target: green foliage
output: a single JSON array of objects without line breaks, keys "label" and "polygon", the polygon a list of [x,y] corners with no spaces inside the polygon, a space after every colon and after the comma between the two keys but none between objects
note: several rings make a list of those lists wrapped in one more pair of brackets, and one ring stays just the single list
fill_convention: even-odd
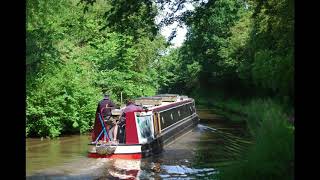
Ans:
[{"label": "green foliage", "polygon": [[225,98],[223,92],[215,91],[208,94],[202,91],[198,92],[197,102],[197,106],[204,106],[204,108],[212,108],[214,113],[220,114],[232,121],[246,121],[249,131],[251,134],[255,143],[249,147],[249,151],[242,153],[237,162],[227,166],[218,168],[220,173],[211,178],[224,180],[233,179],[237,180],[244,179],[294,179],[294,126],[287,121],[294,111],[283,104],[279,103],[279,100],[275,99],[252,98],[248,99],[232,97]]},{"label": "green foliage", "polygon": [[[277,97],[288,103],[292,104],[293,100],[294,82],[294,40],[293,36],[294,22],[294,3],[292,0],[270,1],[210,1],[196,8],[194,12],[186,14],[185,20],[189,27],[186,41],[177,54],[180,69],[178,70],[176,79],[174,86],[186,86],[193,87],[190,89],[207,88],[214,89],[218,87],[231,94],[246,95],[250,94],[255,95],[270,96]],[[183,78],[191,78],[187,67],[194,63],[199,64],[199,71],[193,71],[192,77],[197,76],[198,81],[188,81],[188,83],[181,83]]]},{"label": "green foliage", "polygon": [[[96,74],[97,78],[97,86],[107,91],[111,94],[115,94],[116,99],[120,100],[120,92],[122,92],[124,100],[130,98],[155,94],[160,85],[161,84],[157,66],[162,64],[160,52],[163,51],[166,45],[165,40],[161,37],[155,37],[153,41],[148,38],[143,38],[139,39],[134,42],[132,37],[128,36],[120,35],[116,33],[112,33],[108,41],[106,41],[102,44],[96,43],[98,48],[92,50],[88,59],[94,60],[99,72]],[[92,53],[96,57],[90,57]]]},{"label": "green foliage", "polygon": [[179,77],[180,77],[177,73],[182,71],[179,71],[179,64],[178,60],[179,60],[178,56],[179,54],[178,49],[168,49],[168,51],[162,53],[167,53],[160,57],[159,61],[158,61],[154,64],[154,68],[157,70],[158,74],[158,82],[160,86],[160,88],[159,86],[161,92],[166,92],[170,91],[170,88],[177,82]]},{"label": "green foliage", "polygon": [[252,30],[251,45],[254,49],[253,58],[252,75],[255,82],[262,87],[271,89],[278,94],[284,96],[289,96],[293,99],[293,85],[294,63],[293,55],[294,41],[293,35],[294,23],[294,2],[291,0],[282,0],[279,1],[255,2],[257,3],[255,11],[253,15],[253,23],[254,25]]},{"label": "green foliage", "polygon": [[[150,19],[144,19],[150,9],[146,6],[142,5],[136,15],[128,17],[130,21],[122,26],[128,27],[135,21],[141,22],[138,26],[122,33],[116,24],[106,26],[105,12],[115,11],[116,5],[107,1],[99,0],[89,6],[80,0],[54,1],[27,0],[27,59],[26,63],[27,69],[27,111],[26,130],[27,136],[46,136],[55,137],[63,134],[74,133],[84,133],[91,129],[95,115],[96,106],[101,97],[101,92],[106,91],[110,93],[112,99],[118,103],[120,99],[120,92],[123,92],[124,99],[142,96],[154,95],[162,82],[158,75],[158,66],[162,66],[161,55],[167,45],[163,37],[159,36],[153,36],[151,31],[155,27],[150,27]],[[132,35],[133,30],[141,33]]]},{"label": "green foliage", "polygon": [[228,68],[229,69],[239,73],[239,77],[243,79],[247,79],[248,75],[246,74],[250,64],[247,63],[248,59],[250,58],[248,54],[248,44],[250,39],[250,35],[252,27],[252,21],[250,17],[252,13],[249,11],[242,11],[244,12],[239,12],[239,13],[241,17],[235,25],[230,28],[230,31],[231,35],[227,38],[226,43],[225,45],[220,47],[218,54],[223,60],[224,61],[221,61],[220,65]]},{"label": "green foliage", "polygon": [[93,78],[93,74],[90,74],[88,70],[73,63],[71,64],[67,64],[53,75],[43,79],[41,83],[39,83],[36,89],[28,94],[27,99],[27,133],[31,136],[50,136],[54,137],[59,135],[62,133],[86,132],[90,129],[93,123],[96,106],[100,93],[92,84],[91,78]]},{"label": "green foliage", "polygon": [[257,100],[252,100],[250,103],[243,107],[242,106],[242,110],[245,114],[249,115],[247,117],[248,126],[251,131],[253,135],[257,134],[256,130],[260,128],[264,122],[271,121],[269,116],[273,113],[275,113],[271,116],[276,115],[277,119],[281,119],[281,123],[283,120],[283,122],[288,121],[289,117],[289,115],[284,113],[284,110],[281,105],[275,102],[270,99],[262,100],[264,99],[255,99]]},{"label": "green foliage", "polygon": [[223,52],[221,54],[220,49],[231,44],[228,39],[232,34],[230,30],[241,17],[240,11],[243,10],[243,2],[230,0],[231,1],[221,1],[210,1],[202,6],[197,7],[194,12],[187,15],[186,18],[186,23],[189,27],[186,40],[184,44],[180,49],[179,54],[179,60],[180,68],[178,72],[179,76],[176,86],[187,86],[186,91],[192,91],[192,89],[205,88],[208,86],[223,86],[230,89],[235,89],[227,86],[231,85],[235,86],[239,80],[236,75],[235,69],[236,65],[232,62],[231,58],[228,57],[229,64],[224,60],[225,56],[235,53]]},{"label": "green foliage", "polygon": [[154,22],[155,17],[157,14],[157,10],[155,5],[152,1],[138,0],[115,0],[111,1],[112,7],[110,11],[106,11],[105,16],[107,21],[106,25],[113,31],[118,32],[122,34],[132,36],[135,40],[143,37],[152,38],[157,35],[158,31],[157,27]]},{"label": "green foliage", "polygon": [[115,70],[111,70],[107,71],[103,71],[99,73],[99,79],[96,84],[111,94],[115,95],[116,99],[119,103],[120,98],[120,94],[122,91],[123,95],[123,99],[125,100],[141,96],[147,96],[154,95],[156,92],[156,88],[152,80],[148,75],[149,74],[141,74],[133,71],[127,72],[123,72]]},{"label": "green foliage", "polygon": [[[252,0],[248,1],[222,0],[210,0],[206,3],[202,3],[192,12],[185,13],[177,18],[167,19],[169,24],[175,19],[184,20],[188,26],[187,40],[182,47],[177,49],[168,49],[164,38],[158,35],[157,26],[154,21],[157,11],[154,1],[140,1],[69,0],[27,0],[26,43],[26,95],[26,132],[28,136],[54,137],[70,133],[84,133],[92,128],[97,103],[100,99],[101,91],[107,91],[113,100],[119,104],[121,91],[124,99],[153,95],[158,92],[191,93],[205,105],[217,105],[248,115],[237,120],[247,119],[249,130],[254,136],[256,143],[246,155],[240,164],[224,170],[218,176],[222,179],[293,179],[293,133],[294,128],[287,122],[288,114],[292,112],[294,61],[294,40],[293,36],[294,16],[294,0],[272,0],[268,1]],[[250,102],[227,99],[230,94],[237,95],[242,98],[251,93],[258,95],[271,95],[286,100],[287,110],[273,100],[258,99]],[[205,100],[196,95],[205,90],[211,94]],[[179,8],[185,1],[177,0],[172,3]],[[226,113],[233,121],[236,113]],[[220,99],[214,98],[214,93],[220,93]],[[160,1],[157,3],[167,3],[167,1]]]},{"label": "green foliage", "polygon": [[[182,59],[181,54],[181,49],[169,49],[166,55],[161,58],[161,62],[158,66],[158,72],[160,80],[161,90],[159,91],[166,92],[185,93],[186,91],[194,89],[196,87],[195,85],[199,80],[199,73],[202,69],[201,63],[195,61],[191,62],[185,62],[185,59]],[[185,87],[182,90],[181,87]]]},{"label": "green foliage", "polygon": [[[27,133],[35,135],[50,135],[55,136],[60,133],[78,131],[83,132],[90,127],[92,120],[91,116],[101,91],[108,91],[115,100],[119,103],[121,91],[125,99],[150,95],[160,92],[186,93],[197,92],[202,89],[217,90],[223,90],[225,98],[230,93],[241,95],[253,93],[257,94],[278,96],[286,100],[289,105],[293,101],[293,79],[294,69],[293,52],[294,42],[293,38],[294,4],[292,0],[270,1],[249,1],[219,0],[201,4],[192,12],[185,13],[177,19],[185,21],[188,26],[187,40],[181,48],[169,50],[164,38],[158,35],[157,28],[154,21],[157,11],[153,2],[149,1],[108,1],[100,0],[89,1],[83,0],[51,1],[27,0],[26,58],[27,78]],[[179,7],[184,1],[176,1],[170,4]],[[55,110],[47,110],[55,106]],[[83,107],[94,108],[89,110]],[[89,5],[82,2],[89,2]]]},{"label": "green foliage", "polygon": [[196,99],[197,106],[204,106],[204,108],[211,108],[214,113],[220,114],[232,121],[246,121],[249,131],[251,134],[255,143],[249,147],[249,151],[244,152],[239,158],[237,162],[227,166],[218,168],[220,173],[215,175],[215,179],[289,179],[293,179],[294,169],[294,126],[288,122],[289,118],[292,114],[293,110],[280,103],[278,99],[272,99],[252,98],[248,99],[232,97],[225,98],[223,92],[217,91],[207,95],[203,90],[197,94],[201,94],[201,96]]},{"label": "green foliage", "polygon": [[244,108],[248,116],[249,127],[251,127],[255,139],[255,143],[246,154],[245,154],[240,162],[229,167],[223,168],[218,176],[218,179],[272,179],[293,179],[294,169],[294,132],[288,122],[288,117],[280,106],[271,100],[266,100],[258,99],[252,101]]}]

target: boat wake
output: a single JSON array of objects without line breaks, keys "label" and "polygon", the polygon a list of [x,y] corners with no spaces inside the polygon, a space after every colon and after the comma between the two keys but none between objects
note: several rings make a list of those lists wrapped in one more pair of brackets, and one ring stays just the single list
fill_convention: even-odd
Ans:
[{"label": "boat wake", "polygon": [[207,126],[200,124],[197,125],[197,126],[200,130],[201,131],[208,130],[213,131],[217,131],[217,129]]}]

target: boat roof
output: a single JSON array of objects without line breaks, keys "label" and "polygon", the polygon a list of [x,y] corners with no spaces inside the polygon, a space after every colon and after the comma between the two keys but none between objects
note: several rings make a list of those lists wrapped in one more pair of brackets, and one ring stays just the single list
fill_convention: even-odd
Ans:
[{"label": "boat roof", "polygon": [[149,110],[157,109],[161,107],[167,106],[167,105],[179,102],[185,101],[189,101],[193,98],[189,98],[188,96],[175,94],[158,94],[158,95],[146,97],[141,97],[133,100],[136,102],[134,103],[148,109]]}]

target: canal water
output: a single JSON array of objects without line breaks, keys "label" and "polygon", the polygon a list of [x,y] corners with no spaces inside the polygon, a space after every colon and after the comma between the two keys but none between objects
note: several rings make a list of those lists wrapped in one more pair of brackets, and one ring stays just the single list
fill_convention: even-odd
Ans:
[{"label": "canal water", "polygon": [[90,140],[90,136],[86,135],[77,135],[62,137],[53,140],[28,138],[26,141],[26,173],[27,179],[127,179],[211,179],[217,173],[219,173],[219,168],[232,164],[244,152],[251,143],[244,124],[234,123],[228,122],[221,117],[214,114],[214,110],[197,110],[200,117],[200,123],[193,129],[170,144],[165,147],[163,152],[158,155],[138,160],[105,159],[101,158],[97,159],[91,158],[87,158],[87,145]]}]

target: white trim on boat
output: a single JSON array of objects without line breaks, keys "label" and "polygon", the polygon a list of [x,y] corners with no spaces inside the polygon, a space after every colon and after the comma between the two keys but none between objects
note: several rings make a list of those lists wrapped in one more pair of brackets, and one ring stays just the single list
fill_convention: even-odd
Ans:
[{"label": "white trim on boat", "polygon": [[141,153],[141,145],[137,145],[139,146],[117,146],[117,147],[114,153],[116,154],[127,153]]},{"label": "white trim on boat", "polygon": [[158,106],[154,106],[148,109],[149,111],[153,111],[159,109],[157,108],[161,108],[171,104],[183,102],[187,102],[187,103],[178,105],[178,106],[176,106],[163,110],[157,112],[162,112],[167,110],[172,109],[176,107],[180,107],[180,106],[185,105],[191,103],[192,103],[195,101],[193,100],[189,102],[188,101],[191,99],[186,99],[186,100],[175,102],[162,102],[162,104]]},{"label": "white trim on boat", "polygon": [[[114,154],[128,154],[141,153],[141,145],[130,145],[126,146],[117,146],[116,150],[115,150]],[[96,153],[96,146],[94,145],[89,145],[92,147],[88,147],[91,149],[87,150],[91,153]]]}]

